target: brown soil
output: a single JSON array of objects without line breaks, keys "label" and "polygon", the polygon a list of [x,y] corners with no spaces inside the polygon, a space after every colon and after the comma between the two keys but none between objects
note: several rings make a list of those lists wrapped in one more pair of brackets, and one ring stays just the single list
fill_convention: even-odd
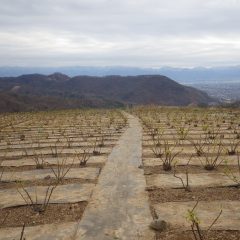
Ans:
[{"label": "brown soil", "polygon": [[[7,157],[0,157],[0,160],[16,160],[21,159],[24,157],[22,156],[9,156]],[[60,157],[74,157],[77,155],[74,153],[62,153],[61,152]],[[99,156],[107,156],[110,154],[108,153],[100,153]],[[28,155],[28,157],[26,157],[24,156],[25,159],[29,159],[27,158],[32,159],[33,157],[33,155]],[[48,157],[46,156],[52,157],[52,154],[44,154],[44,156]]]},{"label": "brown soil", "polygon": [[[10,170],[10,172],[14,171],[16,172],[20,171],[35,170],[37,169],[35,165],[28,165],[30,166],[24,165],[26,166],[10,167],[4,167],[4,172],[9,172]],[[81,166],[78,164],[76,164],[72,165],[72,168],[85,168],[83,167],[101,168],[103,167],[105,163],[87,163],[86,166]],[[45,165],[43,169],[47,169],[51,167],[55,167],[58,165],[48,164],[50,165]],[[69,166],[72,164],[67,164],[67,166]],[[0,169],[0,174],[1,172],[1,167]]]},{"label": "brown soil", "polygon": [[[189,173],[224,173],[226,169],[226,167],[224,166],[219,166],[215,169],[210,171],[206,170],[205,170],[203,166],[191,165],[189,165],[188,170]],[[160,174],[173,174],[173,169],[170,171],[164,171],[161,164],[156,166],[145,166],[144,169],[144,173],[145,175]],[[179,173],[185,173],[186,171],[186,166],[182,166],[182,165],[176,167],[176,172]],[[228,168],[233,172],[234,172],[238,171],[236,166],[230,165],[228,165]]]},{"label": "brown soil", "polygon": [[[32,181],[22,181],[21,183],[24,187],[37,186],[46,186],[55,185],[57,180],[49,178],[51,179],[44,179]],[[97,184],[97,179],[91,180],[93,179],[80,179],[76,178],[78,179],[64,179],[61,183],[60,181],[59,185],[63,185],[77,183],[83,183],[81,184],[90,183]],[[18,185],[18,183],[16,182],[0,182],[0,190],[3,189],[16,188]]]},{"label": "brown soil", "polygon": [[[39,151],[43,150],[50,149],[50,147],[51,145],[47,146],[41,147],[28,147],[24,149],[27,150],[41,150]],[[57,148],[62,149],[74,149],[78,148],[78,146],[69,146],[71,147],[64,146],[60,146]],[[107,144],[105,145],[104,145],[103,149],[106,148],[112,148],[116,145],[114,144]],[[22,150],[23,149],[15,148],[12,147],[11,150],[11,152]],[[90,148],[93,146],[91,145],[87,146],[86,147]],[[80,149],[82,147],[80,146],[79,146]]]},{"label": "brown soil", "polygon": [[228,200],[235,200],[235,201],[239,200],[240,202],[240,188],[232,187],[221,187],[219,188],[195,188],[191,189],[191,192],[188,192],[183,189],[150,189],[148,190],[151,203],[153,204],[156,203],[170,202],[179,201],[193,201],[197,200],[202,201]]},{"label": "brown soil", "polygon": [[[178,154],[177,156],[180,157],[185,157],[189,158],[192,154],[194,158],[195,157],[199,157],[198,156],[195,152],[195,150],[191,151],[193,152],[185,153],[183,152]],[[157,156],[152,152],[148,152],[150,153],[143,153],[143,158],[154,158]],[[219,156],[224,157],[230,156],[229,155],[223,152],[220,154],[219,155]],[[209,154],[208,152],[208,156],[214,156],[217,154],[215,153],[210,152]]]},{"label": "brown soil", "polygon": [[[240,201],[240,188],[232,187],[227,187],[203,188],[197,187],[199,188],[191,188],[192,192],[187,192],[183,189],[175,189],[147,188],[150,200],[150,207],[153,218],[157,218],[157,214],[154,210],[154,204],[159,203],[176,201],[174,202],[194,201],[198,200],[207,202],[219,200]],[[170,229],[162,233],[156,232],[156,240],[196,240],[192,232],[189,223],[189,231],[184,231],[181,229]],[[167,139],[173,139],[176,135],[172,120],[168,120],[164,114],[162,119],[159,115],[159,122],[154,118],[152,125],[157,128],[161,126],[165,131],[161,138],[162,140]],[[223,231],[225,230],[217,231],[211,230],[204,239],[209,240],[240,240],[240,231]],[[225,166],[220,166],[216,169],[209,171],[205,170],[203,166],[191,165],[194,164],[193,158],[189,165],[188,172],[191,173],[224,173],[225,169]],[[191,156],[190,149],[194,152],[194,157],[197,157],[193,144],[189,140],[189,142],[184,141],[177,145],[184,149],[177,157],[186,157],[187,160]],[[206,124],[208,122],[199,121],[196,127],[192,126],[186,140],[192,139],[195,140],[199,139],[199,134],[203,133],[201,125]],[[173,170],[168,172],[164,171],[161,165],[157,166],[144,166],[144,175],[159,174],[173,174]],[[233,139],[233,134],[230,138],[228,126],[229,126],[229,119],[224,119],[224,123],[219,124],[220,129],[219,134],[225,134],[224,139],[229,139]],[[152,144],[148,139],[151,140],[149,129],[143,127],[143,149],[149,150]],[[185,173],[187,167],[183,166],[177,166],[176,171],[179,173]],[[143,157],[155,157],[152,151],[144,152]],[[230,172],[237,172],[237,166],[229,166]],[[228,156],[224,150],[220,155],[226,157]],[[224,147],[229,146],[228,142],[224,142]],[[216,156],[216,153],[211,153],[210,156]],[[203,232],[205,236],[207,232]],[[197,124],[192,122],[193,125]],[[214,121],[210,120],[210,123]]]},{"label": "brown soil", "polygon": [[[192,147],[194,150],[194,145],[190,143],[189,138],[188,138],[185,140],[183,141],[189,141],[189,143],[181,143],[181,142],[176,145],[179,147]],[[148,143],[150,142],[144,141],[145,143],[143,145],[144,148],[151,148],[155,145]],[[231,146],[231,144],[229,143],[222,143],[223,148],[224,147]],[[199,139],[193,138],[190,140],[197,141],[201,139]],[[173,146],[176,144],[172,143],[168,145]],[[227,139],[229,140],[233,138],[225,138],[225,140]],[[163,138],[162,138],[162,140],[168,140]],[[207,146],[206,144],[205,146]]]},{"label": "brown soil", "polygon": [[47,208],[45,212],[41,213],[36,212],[29,206],[22,206],[0,209],[0,227],[15,227],[22,226],[25,222],[26,226],[34,226],[44,224],[49,224],[53,223],[64,222],[77,221],[81,219],[83,213],[86,206],[87,206],[87,201],[80,202],[71,204],[50,204]]},{"label": "brown soil", "polygon": [[[173,232],[168,231],[161,233],[157,233],[156,236],[156,240],[195,240],[195,239],[192,232],[190,231],[182,231],[178,230],[180,231],[171,231]],[[209,231],[208,235],[207,240],[239,240],[240,238],[240,231],[217,231],[211,230],[213,231]],[[205,234],[207,233],[205,232],[204,232]]]},{"label": "brown soil", "polygon": [[[234,187],[220,187],[218,188],[195,188],[191,189],[191,192],[188,192],[183,189],[171,189],[151,188],[147,188],[149,194],[150,202],[150,207],[153,218],[157,218],[157,214],[156,214],[154,209],[153,204],[167,202],[171,202],[196,201],[208,201],[225,200],[240,201],[240,188]],[[171,230],[161,233],[156,232],[156,240],[196,240],[193,235],[192,231],[184,231],[178,230],[172,231]],[[209,240],[240,240],[240,231],[210,231],[207,238]],[[215,169],[211,171],[208,171],[203,168],[203,166],[189,165],[188,170],[189,173],[224,173],[225,169],[225,166],[219,166]],[[156,166],[144,166],[144,175],[159,174],[173,174],[173,170],[168,172],[163,170],[162,165]],[[186,166],[180,166],[182,165],[176,167],[177,173],[185,173],[186,169]],[[230,165],[229,168],[232,172],[236,172],[237,170],[236,166]]]}]

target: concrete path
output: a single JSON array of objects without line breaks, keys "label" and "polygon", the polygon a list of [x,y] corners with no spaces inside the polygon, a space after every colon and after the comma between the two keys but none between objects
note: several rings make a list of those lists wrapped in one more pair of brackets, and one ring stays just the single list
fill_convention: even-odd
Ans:
[{"label": "concrete path", "polygon": [[142,163],[141,159],[142,151],[142,129],[138,119],[128,114],[129,126],[120,139],[117,145],[109,156],[108,160],[99,178],[99,182],[93,192],[92,199],[89,204],[80,223],[76,239],[87,240],[106,240],[110,239],[133,240],[149,240],[154,239],[154,233],[150,230],[148,226],[152,220],[152,217],[150,213],[148,199],[145,189],[146,185],[145,178],[143,174],[143,170],[138,168]]},{"label": "concrete path", "polygon": [[[118,142],[117,146],[113,148],[112,152],[109,156],[108,160],[99,178],[99,182],[94,189],[92,199],[88,205],[80,222],[60,223],[42,225],[30,227],[26,227],[24,236],[28,239],[35,240],[111,240],[115,239],[128,240],[151,240],[155,239],[155,234],[147,227],[152,220],[152,217],[150,213],[147,195],[145,191],[146,184],[142,169],[137,168],[142,164],[141,157],[142,153],[141,144],[142,133],[140,124],[136,118],[129,115],[129,126]],[[0,239],[9,240],[20,238],[21,228],[4,228],[0,230]]]}]

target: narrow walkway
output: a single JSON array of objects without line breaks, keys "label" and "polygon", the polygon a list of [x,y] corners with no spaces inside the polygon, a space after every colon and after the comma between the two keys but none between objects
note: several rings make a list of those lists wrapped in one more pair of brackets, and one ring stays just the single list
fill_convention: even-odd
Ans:
[{"label": "narrow walkway", "polygon": [[129,126],[125,132],[121,137],[117,145],[109,156],[108,160],[99,178],[99,181],[93,193],[92,199],[84,213],[82,220],[80,221],[76,239],[80,240],[106,240],[110,239],[133,240],[150,240],[154,239],[154,233],[147,227],[152,220],[149,208],[147,194],[145,191],[146,184],[142,169],[137,168],[142,164],[141,158],[142,152],[142,129],[138,119],[128,114]]},{"label": "narrow walkway", "polygon": [[[80,222],[60,223],[41,225],[29,227],[25,228],[25,235],[27,240],[47,240],[112,240],[116,239],[123,240],[154,240],[154,233],[147,227],[152,220],[149,208],[147,194],[145,191],[146,182],[143,174],[143,170],[138,168],[141,163],[142,147],[141,140],[142,136],[140,124],[137,119],[128,114],[129,120],[129,126],[113,149],[103,170],[99,177],[99,181],[93,192],[92,199],[88,205]],[[20,238],[21,228],[6,228],[0,229],[0,239],[9,240]]]}]

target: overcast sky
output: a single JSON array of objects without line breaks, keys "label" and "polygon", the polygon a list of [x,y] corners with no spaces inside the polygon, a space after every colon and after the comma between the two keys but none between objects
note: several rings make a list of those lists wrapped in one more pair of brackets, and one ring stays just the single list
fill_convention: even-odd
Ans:
[{"label": "overcast sky", "polygon": [[174,66],[181,67],[208,66],[239,65],[240,61],[240,0],[0,0],[0,66],[125,66],[148,67]]}]

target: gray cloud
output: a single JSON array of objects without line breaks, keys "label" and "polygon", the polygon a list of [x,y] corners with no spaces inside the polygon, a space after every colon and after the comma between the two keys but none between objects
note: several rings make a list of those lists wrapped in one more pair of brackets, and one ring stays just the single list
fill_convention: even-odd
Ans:
[{"label": "gray cloud", "polygon": [[155,67],[167,65],[174,66],[210,66],[240,64],[240,30],[239,26],[240,18],[240,0],[234,0],[120,0],[25,0],[0,0],[0,50],[1,54],[0,65],[45,66],[82,65],[121,65]]}]

